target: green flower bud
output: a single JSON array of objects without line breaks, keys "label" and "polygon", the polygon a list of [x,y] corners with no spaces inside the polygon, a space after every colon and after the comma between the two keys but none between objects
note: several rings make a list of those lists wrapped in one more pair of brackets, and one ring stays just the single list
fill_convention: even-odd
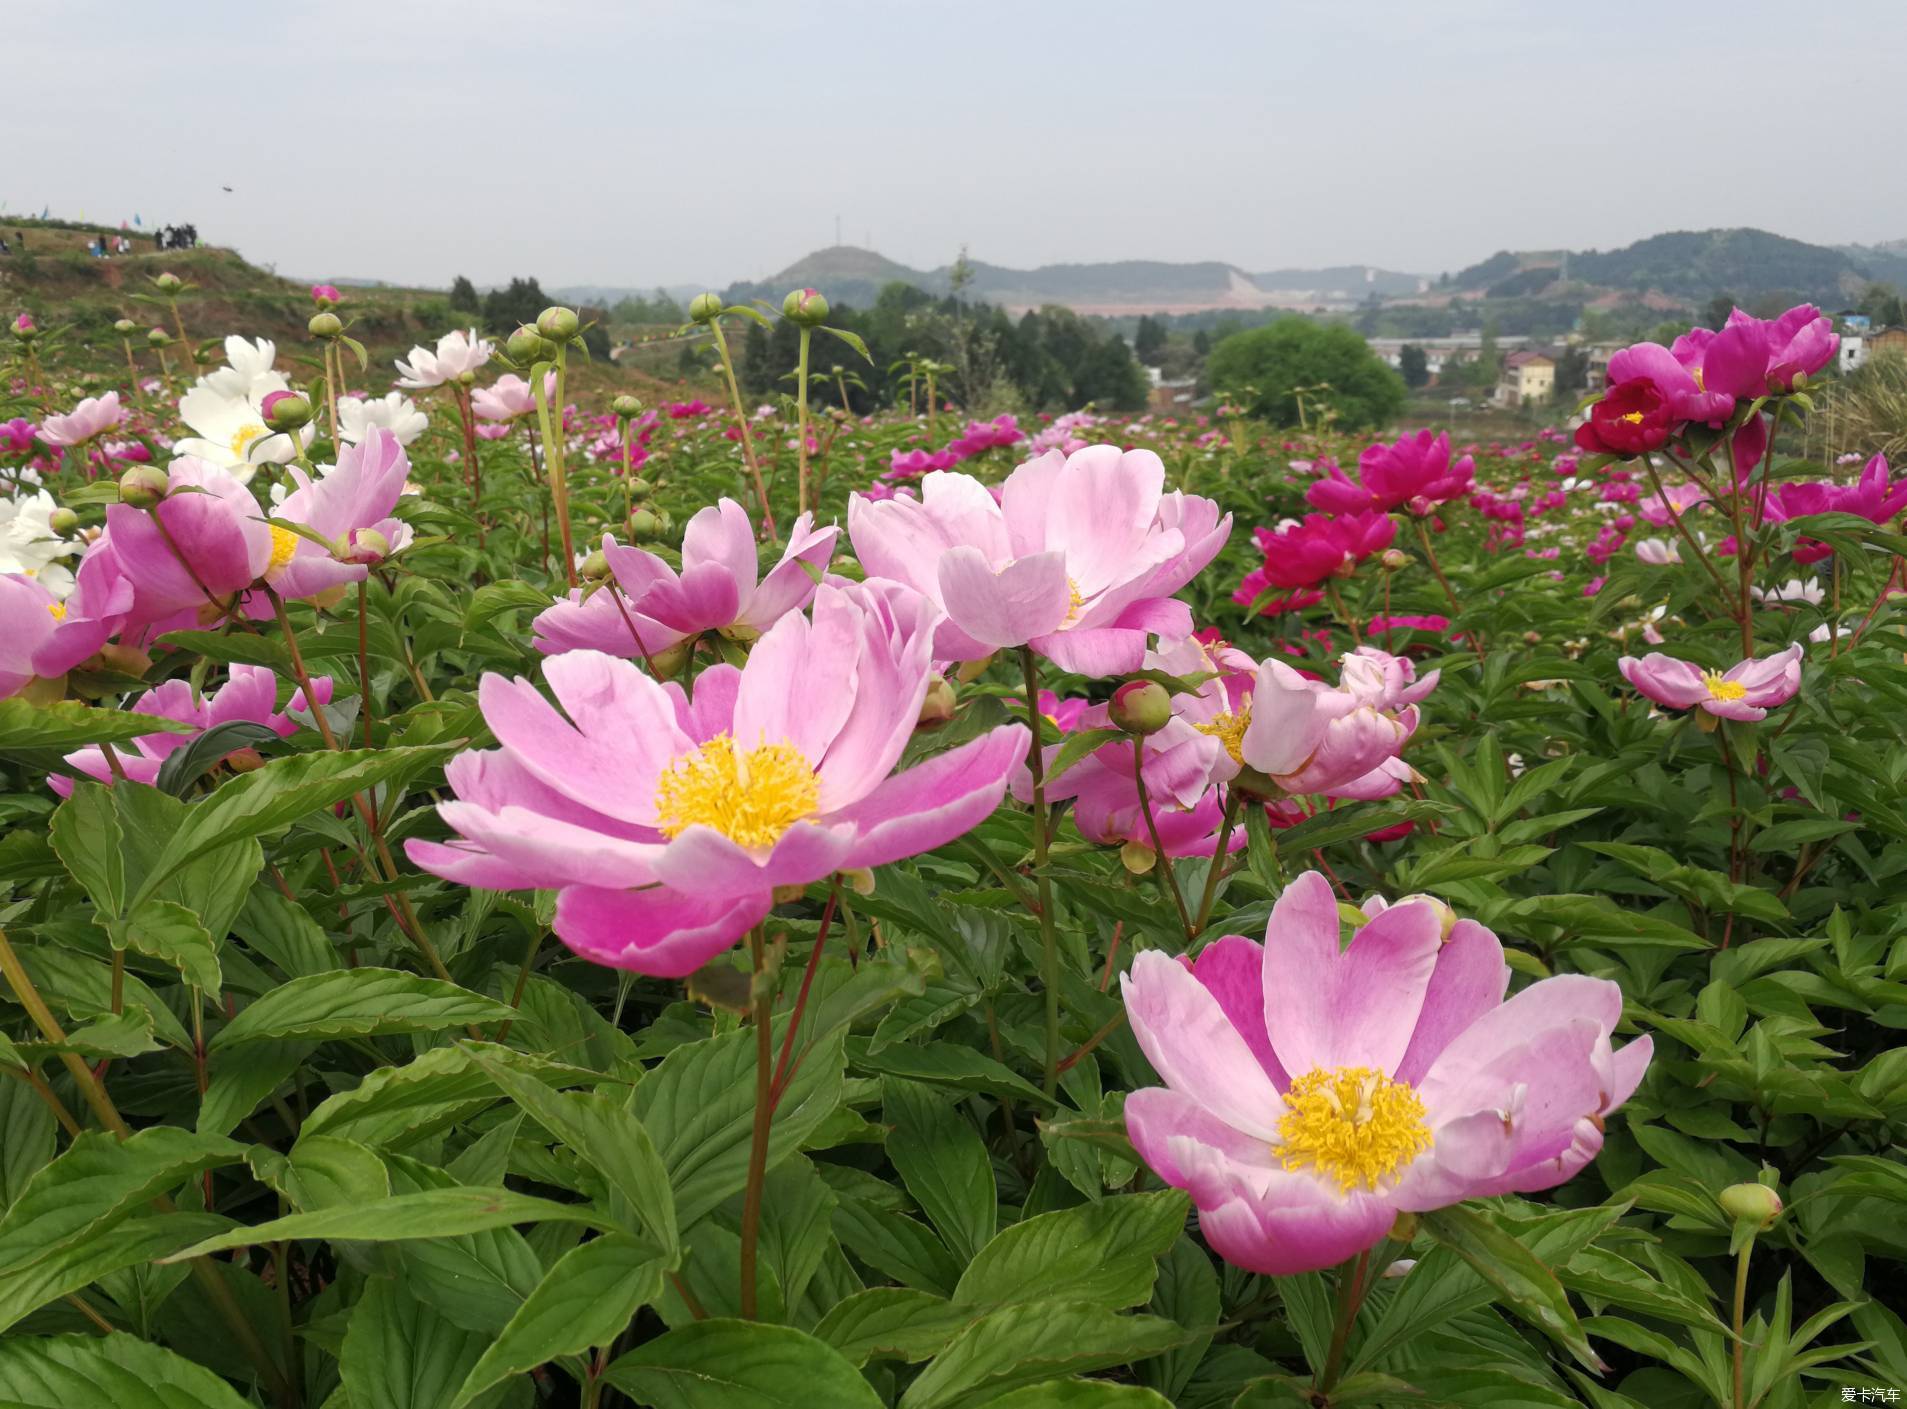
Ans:
[{"label": "green flower bud", "polygon": [[548,360],[554,356],[555,348],[536,328],[524,324],[511,334],[506,342],[505,349],[510,359],[519,364],[528,364]]},{"label": "green flower bud", "polygon": [[151,465],[139,465],[126,470],[119,479],[119,488],[121,501],[136,508],[147,509],[155,507],[165,496],[169,488],[169,477],[165,471]]},{"label": "green flower bud", "polygon": [[700,324],[707,324],[719,317],[725,306],[720,296],[713,292],[704,292],[691,299],[688,312],[691,320]]},{"label": "green flower bud", "polygon": [[342,333],[343,325],[338,316],[327,309],[313,315],[308,321],[308,331],[312,336],[322,338],[333,338]]},{"label": "green flower bud", "polygon": [[149,344],[156,348],[162,348],[169,345],[172,340],[170,335],[165,329],[158,327],[149,328],[146,336]]},{"label": "green flower bud", "polygon": [[54,532],[63,536],[69,535],[79,526],[79,519],[75,511],[62,506],[53,510],[48,519],[49,526]]},{"label": "green flower bud", "polygon": [[661,537],[663,530],[662,521],[656,513],[647,509],[641,509],[631,519],[632,535],[637,542],[656,540]]},{"label": "green flower bud", "polygon": [[615,397],[612,402],[611,409],[616,416],[624,420],[634,419],[642,413],[643,407],[641,400],[633,395],[623,394]]},{"label": "green flower bud", "polygon": [[627,482],[627,493],[631,500],[638,502],[647,499],[653,491],[653,485],[643,477],[633,475]]},{"label": "green flower bud", "polygon": [[1408,552],[1394,548],[1388,548],[1380,555],[1379,562],[1385,572],[1395,572],[1411,564],[1414,560]]},{"label": "green flower bud", "polygon": [[122,318],[115,321],[114,327],[115,331],[123,335],[131,334],[138,327],[134,320]]},{"label": "green flower bud", "polygon": [[596,549],[587,554],[578,569],[579,576],[584,580],[593,582],[606,580],[611,573],[605,553],[600,549]]},{"label": "green flower bud", "polygon": [[558,344],[566,344],[578,335],[580,328],[580,321],[576,311],[559,306],[551,306],[540,313],[536,321],[536,330],[545,337]]},{"label": "green flower bud", "polygon": [[177,276],[169,272],[163,272],[152,280],[155,286],[163,292],[169,294],[175,294],[183,288],[183,281]]},{"label": "green flower bud", "polygon": [[648,658],[657,679],[668,680],[680,674],[692,655],[693,640],[680,642],[651,654]]},{"label": "green flower bud", "polygon": [[1764,1229],[1772,1225],[1785,1207],[1775,1190],[1758,1183],[1741,1183],[1727,1187],[1717,1196],[1720,1207],[1731,1219],[1751,1221]]},{"label": "green flower bud", "polygon": [[812,328],[823,324],[831,312],[827,299],[812,287],[791,292],[784,300],[782,307],[783,316],[800,326]]},{"label": "green flower bud", "polygon": [[1137,680],[1124,683],[1115,690],[1108,711],[1111,722],[1125,732],[1139,736],[1148,736],[1165,728],[1172,718],[1170,693],[1162,686],[1150,680]]},{"label": "green flower bud", "polygon": [[313,412],[310,402],[303,396],[289,391],[274,391],[267,394],[260,406],[261,416],[274,431],[295,432],[311,421]]}]

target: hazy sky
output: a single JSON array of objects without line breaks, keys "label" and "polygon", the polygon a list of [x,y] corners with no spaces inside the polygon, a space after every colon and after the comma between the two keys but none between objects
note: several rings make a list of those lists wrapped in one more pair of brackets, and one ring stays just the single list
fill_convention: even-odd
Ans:
[{"label": "hazy sky", "polygon": [[715,282],[766,276],[841,234],[917,267],[948,262],[964,241],[974,257],[1009,265],[1129,258],[1225,259],[1250,269],[1360,262],[1435,274],[1509,247],[1612,247],[1661,230],[1750,223],[1821,243],[1907,237],[1907,89],[1889,71],[1907,44],[1904,0],[1692,5],[1610,0],[1592,6],[1422,0],[1349,3],[915,0],[329,0],[282,6],[221,0],[3,0],[0,27],[7,79],[0,209],[102,219],[195,220],[204,236],[292,276],[374,277],[441,286],[459,271],[483,284],[532,273],[548,285]]}]

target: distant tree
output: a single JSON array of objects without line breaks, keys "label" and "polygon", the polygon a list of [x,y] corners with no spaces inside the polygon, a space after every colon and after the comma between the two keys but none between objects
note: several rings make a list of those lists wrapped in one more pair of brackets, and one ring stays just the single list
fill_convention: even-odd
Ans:
[{"label": "distant tree", "polygon": [[1728,292],[1719,292],[1705,304],[1700,317],[1702,326],[1719,331],[1727,322],[1728,318],[1738,301],[1735,294]]},{"label": "distant tree", "polygon": [[1423,348],[1415,344],[1405,344],[1399,349],[1399,372],[1406,386],[1410,388],[1419,388],[1428,384],[1429,374],[1427,357]]},{"label": "distant tree", "polygon": [[460,274],[454,278],[449,295],[449,305],[451,309],[464,313],[479,314],[482,308],[481,300],[473,284],[466,276]]},{"label": "distant tree", "polygon": [[1157,366],[1168,340],[1167,330],[1163,320],[1147,316],[1141,316],[1136,329],[1132,347],[1134,354],[1143,365]]},{"label": "distant tree", "polygon": [[1556,388],[1559,393],[1579,392],[1587,389],[1588,379],[1588,358],[1586,350],[1578,345],[1570,345],[1562,351],[1556,362]]},{"label": "distant tree", "polygon": [[482,301],[482,317],[487,330],[500,334],[506,334],[522,324],[533,323],[542,310],[552,302],[541,289],[537,278],[513,277],[505,288],[493,289]]},{"label": "distant tree", "polygon": [[752,395],[766,395],[773,392],[779,371],[773,366],[768,331],[759,323],[750,318],[744,338],[739,378],[745,390]]},{"label": "distant tree", "polygon": [[1321,325],[1302,318],[1285,317],[1269,325],[1229,336],[1214,348],[1207,367],[1213,386],[1222,397],[1244,403],[1252,414],[1284,426],[1300,422],[1298,392],[1304,390],[1307,407],[1330,406],[1345,429],[1382,427],[1402,410],[1406,395],[1403,380],[1379,359],[1360,336],[1342,325]]},{"label": "distant tree", "polygon": [[1898,289],[1887,283],[1872,283],[1867,286],[1857,307],[1859,312],[1869,317],[1874,325],[1883,327],[1907,324],[1907,305]]},{"label": "distant tree", "polygon": [[1213,344],[1211,334],[1205,329],[1201,328],[1195,332],[1192,341],[1193,351],[1202,359],[1209,355]]},{"label": "distant tree", "polygon": [[608,360],[610,352],[610,342],[605,325],[608,318],[608,311],[599,306],[584,306],[577,309],[584,325],[582,336],[584,347],[592,359]]},{"label": "distant tree", "polygon": [[1082,404],[1090,402],[1104,408],[1119,410],[1139,410],[1145,406],[1147,387],[1145,374],[1123,338],[1116,335],[1109,339],[1097,341],[1088,348],[1075,374],[1075,400]]}]

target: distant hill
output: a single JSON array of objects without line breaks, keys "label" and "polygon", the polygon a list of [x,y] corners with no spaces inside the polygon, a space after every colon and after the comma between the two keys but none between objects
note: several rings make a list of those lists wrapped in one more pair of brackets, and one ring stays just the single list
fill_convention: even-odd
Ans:
[{"label": "distant hill", "polygon": [[[545,290],[554,298],[568,305],[610,308],[625,298],[650,299],[658,292],[658,286],[568,285]],[[677,303],[684,305],[695,296],[711,286],[704,284],[676,284],[660,286],[660,291]]]},{"label": "distant hill", "polygon": [[1907,278],[1907,247],[1825,247],[1751,228],[1667,232],[1613,251],[1502,251],[1452,276],[1456,287],[1501,298],[1536,293],[1566,276],[1571,283],[1637,293],[1656,291],[1697,303],[1726,291],[1743,298],[1784,292],[1830,306],[1855,298],[1869,281]]},{"label": "distant hill", "polygon": [[[1109,262],[1054,264],[1027,270],[970,260],[973,277],[967,295],[1015,311],[1052,304],[1106,316],[1280,307],[1347,306],[1377,293],[1416,292],[1420,277],[1356,265],[1314,270],[1285,269],[1258,276],[1224,261],[1176,262],[1133,260]],[[814,286],[840,301],[862,307],[874,302],[883,286],[898,281],[940,296],[951,290],[951,267],[915,270],[871,250],[836,245],[809,254],[765,281],[733,284],[727,292],[731,300],[761,298],[776,301],[792,288]]]}]

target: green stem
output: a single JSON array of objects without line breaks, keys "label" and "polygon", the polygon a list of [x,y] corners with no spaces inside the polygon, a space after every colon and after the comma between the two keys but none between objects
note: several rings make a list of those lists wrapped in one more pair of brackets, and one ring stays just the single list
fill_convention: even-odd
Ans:
[{"label": "green stem", "polygon": [[1178,883],[1171,859],[1165,852],[1143,777],[1144,737],[1135,735],[1133,739],[1135,788],[1155,857],[1181,922],[1182,928],[1189,942],[1195,931]]},{"label": "green stem", "polygon": [[1241,795],[1228,787],[1221,826],[1195,921],[1191,931],[1193,937],[1202,932],[1209,919],[1228,854],[1228,844],[1239,817]]},{"label": "green stem", "polygon": [[[1443,590],[1451,610],[1453,621],[1462,612],[1458,600],[1436,556],[1424,519],[1412,514],[1412,521],[1429,566]],[[1472,643],[1481,651],[1481,639],[1472,631]]]},{"label": "green stem", "polygon": [[1338,1310],[1325,1364],[1314,1385],[1318,1393],[1327,1396],[1336,1385],[1341,1373],[1351,1331],[1366,1291],[1365,1278],[1371,1254],[1367,1249],[1340,1278],[1338,1290]]},{"label": "green stem", "polygon": [[737,421],[745,461],[753,482],[761,515],[763,531],[771,541],[779,538],[751,434],[750,424],[740,393],[729,349],[719,319],[711,321],[709,325],[724,373]]},{"label": "green stem", "polygon": [[798,441],[798,512],[805,513],[810,509],[810,471],[808,453],[808,375],[812,329],[805,325],[800,328],[797,376]]},{"label": "green stem", "polygon": [[1733,1409],[1747,1409],[1744,1393],[1744,1333],[1746,1297],[1751,1256],[1754,1240],[1752,1236],[1745,1239],[1738,1254],[1732,1307],[1734,1338],[1732,1355]]},{"label": "green stem", "polygon": [[760,1217],[773,1112],[772,990],[765,973],[765,927],[757,924],[749,933],[749,943],[752,968],[753,1016],[756,1033],[756,1078],[755,1105],[740,1234],[740,1309],[742,1318],[753,1321],[757,1315],[757,1254]]},{"label": "green stem", "polygon": [[1033,849],[1039,905],[1039,919],[1042,943],[1040,975],[1044,993],[1045,1054],[1044,1059],[1044,1091],[1050,1097],[1056,1092],[1059,1072],[1060,1020],[1059,957],[1050,878],[1047,873],[1049,820],[1042,753],[1043,718],[1039,705],[1039,678],[1037,660],[1030,644],[1021,647],[1029,725],[1032,736],[1028,759],[1032,780],[1033,814]]}]

